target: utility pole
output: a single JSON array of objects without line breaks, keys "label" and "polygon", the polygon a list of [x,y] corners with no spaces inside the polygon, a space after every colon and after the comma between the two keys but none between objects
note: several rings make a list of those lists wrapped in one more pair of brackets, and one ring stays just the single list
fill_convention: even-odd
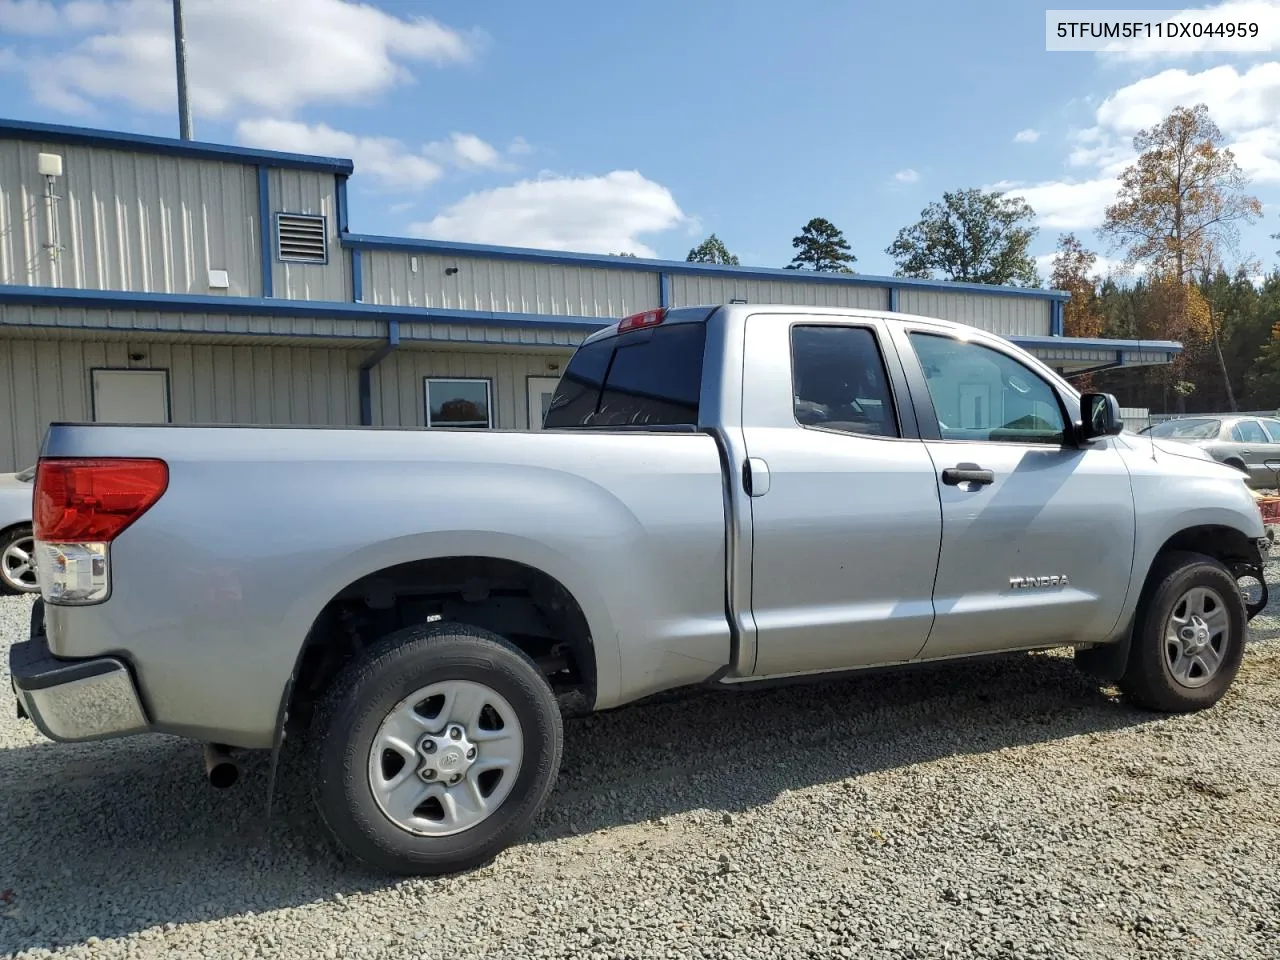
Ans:
[{"label": "utility pole", "polygon": [[181,0],[172,0],[174,24],[174,28],[180,137],[185,140],[193,140],[193,132],[188,97],[186,71],[186,47]]},{"label": "utility pole", "polygon": [[1212,301],[1208,301],[1211,332],[1217,357],[1223,377],[1229,405],[1232,412],[1237,412],[1237,406],[1224,357],[1221,349],[1218,325],[1214,317],[1214,306]]}]

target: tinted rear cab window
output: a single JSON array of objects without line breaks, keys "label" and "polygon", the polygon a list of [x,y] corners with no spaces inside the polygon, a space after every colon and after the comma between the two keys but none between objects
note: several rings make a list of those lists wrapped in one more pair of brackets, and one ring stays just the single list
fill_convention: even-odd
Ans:
[{"label": "tinted rear cab window", "polygon": [[686,322],[634,331],[588,344],[576,352],[558,386],[544,422],[544,428],[640,426],[695,426],[698,422],[706,330],[704,322]]}]

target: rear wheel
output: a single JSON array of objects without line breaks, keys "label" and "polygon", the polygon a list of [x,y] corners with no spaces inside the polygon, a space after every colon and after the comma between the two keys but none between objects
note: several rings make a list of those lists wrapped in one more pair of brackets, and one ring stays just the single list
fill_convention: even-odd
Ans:
[{"label": "rear wheel", "polygon": [[1201,554],[1178,551],[1159,560],[1144,591],[1136,619],[1128,663],[1118,686],[1136,702],[1147,708],[1167,712],[1188,712],[1212,706],[1225,694],[1237,674],[1243,658],[1247,625],[1245,606],[1236,578],[1217,560]]},{"label": "rear wheel", "polygon": [[1250,472],[1244,462],[1235,458],[1230,458],[1223,461],[1224,464],[1230,466],[1247,475]]},{"label": "rear wheel", "polygon": [[375,869],[402,874],[437,874],[469,869],[486,862],[527,831],[555,784],[562,751],[562,722],[555,695],[536,665],[518,649],[495,634],[465,625],[432,623],[399,630],[369,649],[336,681],[317,711],[312,726],[313,794],[322,819],[340,846]]},{"label": "rear wheel", "polygon": [[36,577],[34,540],[32,528],[24,524],[0,534],[0,593],[8,594],[31,593],[39,589]]}]

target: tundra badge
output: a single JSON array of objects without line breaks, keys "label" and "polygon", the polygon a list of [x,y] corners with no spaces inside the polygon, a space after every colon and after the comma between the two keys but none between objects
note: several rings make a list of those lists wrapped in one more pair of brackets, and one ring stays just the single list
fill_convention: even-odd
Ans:
[{"label": "tundra badge", "polygon": [[1049,575],[1047,576],[1019,576],[1011,577],[1009,581],[1010,588],[1015,590],[1051,587],[1065,587],[1069,586],[1068,576],[1064,575]]}]

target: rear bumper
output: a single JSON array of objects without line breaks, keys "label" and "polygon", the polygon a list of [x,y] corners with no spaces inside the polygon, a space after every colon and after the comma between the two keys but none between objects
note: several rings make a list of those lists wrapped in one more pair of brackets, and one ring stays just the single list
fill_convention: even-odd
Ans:
[{"label": "rear bumper", "polygon": [[131,673],[123,660],[110,656],[72,660],[56,658],[50,652],[44,631],[43,602],[37,599],[32,612],[30,640],[12,645],[9,654],[11,681],[21,713],[29,717],[44,735],[56,741],[67,742],[94,740],[146,732],[150,726]]}]

